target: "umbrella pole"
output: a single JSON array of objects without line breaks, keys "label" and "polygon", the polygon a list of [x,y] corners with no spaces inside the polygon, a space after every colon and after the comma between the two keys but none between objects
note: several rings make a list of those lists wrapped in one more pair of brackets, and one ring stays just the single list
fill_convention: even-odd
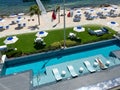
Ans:
[{"label": "umbrella pole", "polygon": [[64,20],[63,18],[64,26],[64,48],[66,48],[66,30],[65,26],[66,28],[65,21],[65,0],[63,0],[63,10]]}]

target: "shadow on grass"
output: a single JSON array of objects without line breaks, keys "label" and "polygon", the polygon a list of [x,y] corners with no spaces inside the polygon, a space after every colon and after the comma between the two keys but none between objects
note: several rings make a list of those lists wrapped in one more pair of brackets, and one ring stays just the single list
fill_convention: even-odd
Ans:
[{"label": "shadow on grass", "polygon": [[38,43],[37,42],[34,46],[34,48],[37,50],[42,49],[46,46]]},{"label": "shadow on grass", "polygon": [[81,38],[77,37],[73,37],[75,38],[67,38],[73,41],[79,42],[80,43],[81,42]]}]

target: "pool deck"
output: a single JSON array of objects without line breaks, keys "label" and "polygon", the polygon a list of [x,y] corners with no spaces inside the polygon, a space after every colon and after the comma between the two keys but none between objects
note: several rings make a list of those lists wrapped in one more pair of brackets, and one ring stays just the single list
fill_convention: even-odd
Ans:
[{"label": "pool deck", "polygon": [[120,59],[120,50],[114,50],[116,51],[112,51],[111,54],[116,57]]},{"label": "pool deck", "polygon": [[[96,84],[102,82],[113,79],[118,78],[120,77],[120,66],[116,66],[114,67],[109,69],[103,70],[103,71],[90,74],[89,74],[75,78],[67,80],[60,81],[60,82],[48,85],[47,85],[40,87],[35,88],[34,90],[80,90],[78,89],[84,86],[87,86]],[[118,88],[120,89],[119,86]]]},{"label": "pool deck", "polygon": [[[57,82],[57,81],[53,73],[53,69],[57,68],[59,73],[62,78],[62,80],[67,80],[72,78],[72,76],[67,67],[69,65],[73,66],[74,70],[78,76],[82,76],[90,73],[89,71],[84,64],[84,61],[89,61],[91,65],[96,72],[100,72],[101,70],[101,69],[98,64],[95,68],[94,66],[94,62],[96,62],[95,59],[99,57],[105,66],[108,68],[111,67],[112,67],[117,64],[120,64],[120,60],[119,59],[113,60],[112,58],[110,59],[106,59],[103,55],[99,54],[99,55],[92,56],[90,57],[84,58],[77,60],[75,60],[71,61],[58,64],[46,67],[46,71],[44,75],[40,75],[33,78],[33,86],[43,85],[51,83],[53,83]],[[111,62],[109,63],[111,64],[107,67],[106,64],[107,61]],[[63,76],[62,77],[62,72],[64,71],[67,73]],[[83,72],[80,72],[80,67],[81,67],[83,68]]]},{"label": "pool deck", "polygon": [[6,76],[2,78],[0,78],[0,90],[31,90],[32,87],[30,83],[31,77],[30,79],[31,75],[31,72],[29,71],[15,75],[12,75]]}]

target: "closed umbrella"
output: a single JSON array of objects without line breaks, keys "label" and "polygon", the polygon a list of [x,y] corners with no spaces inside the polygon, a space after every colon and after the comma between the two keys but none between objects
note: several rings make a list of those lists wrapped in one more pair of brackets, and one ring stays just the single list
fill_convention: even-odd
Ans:
[{"label": "closed umbrella", "polygon": [[70,12],[68,12],[67,17],[68,17],[72,16],[70,14]]}]

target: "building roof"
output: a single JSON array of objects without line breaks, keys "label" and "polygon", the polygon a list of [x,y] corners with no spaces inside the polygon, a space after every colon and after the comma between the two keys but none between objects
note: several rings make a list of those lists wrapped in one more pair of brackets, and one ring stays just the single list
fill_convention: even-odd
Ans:
[{"label": "building roof", "polygon": [[30,72],[26,72],[18,74],[14,75],[11,75],[0,78],[0,90],[30,90],[31,87],[30,82]]}]

